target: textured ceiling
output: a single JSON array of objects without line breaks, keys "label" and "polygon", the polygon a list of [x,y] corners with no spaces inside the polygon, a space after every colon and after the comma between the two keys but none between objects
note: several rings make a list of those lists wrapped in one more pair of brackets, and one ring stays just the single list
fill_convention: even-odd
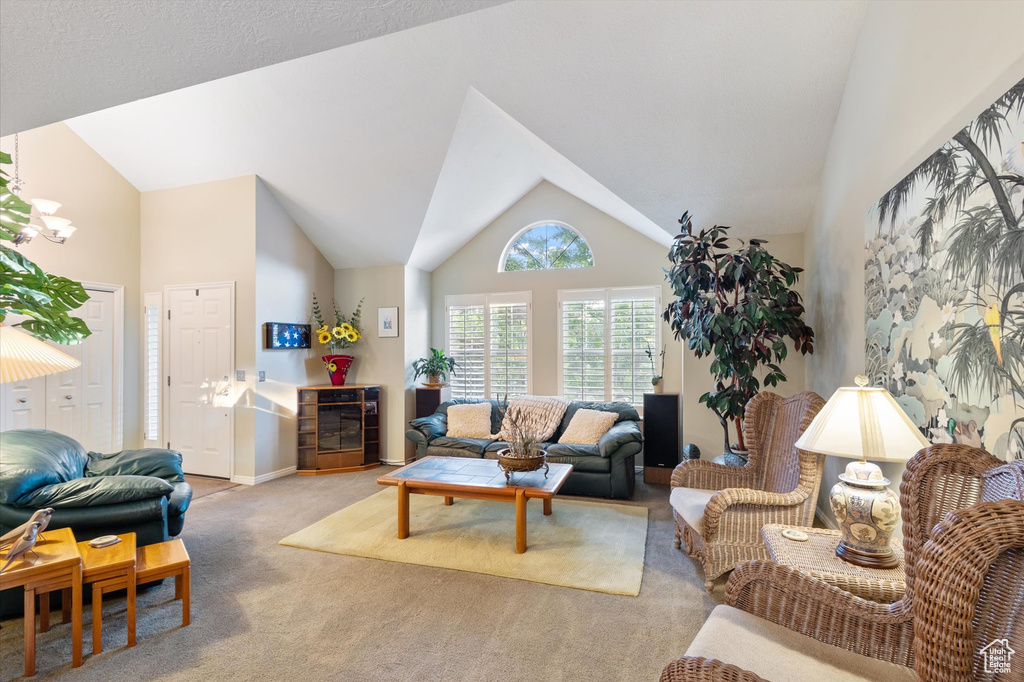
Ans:
[{"label": "textured ceiling", "polygon": [[0,23],[3,27],[3,39],[0,43],[0,93],[0,136],[21,131],[101,109],[436,21],[508,0],[3,0],[0,4]]},{"label": "textured ceiling", "polygon": [[412,262],[428,268],[446,257],[543,177],[649,235],[654,224],[673,235],[683,209],[694,211],[699,223],[733,224],[744,235],[803,231],[808,221],[865,7],[863,2],[561,2],[509,3],[72,119],[68,124],[139,189],[146,191],[256,173],[266,181],[283,205],[336,267]]}]

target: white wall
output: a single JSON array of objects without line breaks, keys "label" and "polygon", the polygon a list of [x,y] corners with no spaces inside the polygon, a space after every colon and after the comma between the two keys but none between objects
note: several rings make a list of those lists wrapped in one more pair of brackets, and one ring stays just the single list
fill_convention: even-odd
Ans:
[{"label": "white wall", "polygon": [[174,285],[234,281],[236,286],[235,316],[235,368],[246,372],[246,382],[235,382],[234,445],[235,475],[247,479],[255,476],[255,415],[254,411],[256,322],[255,317],[255,286],[256,176],[250,175],[232,179],[143,193],[141,204],[141,286],[143,292],[162,292],[165,286]]},{"label": "white wall", "polygon": [[257,177],[255,191],[255,366],[266,373],[266,381],[255,383],[255,479],[295,469],[297,453],[297,387],[325,383],[325,370],[316,348],[309,350],[269,350],[264,347],[264,324],[268,322],[309,323],[311,315],[311,299],[314,292],[330,297],[334,289],[334,269],[277,201],[262,180]]},{"label": "white wall", "polygon": [[[407,266],[404,273],[405,281],[405,296],[404,327],[401,331],[405,341],[405,409],[406,421],[415,417],[415,387],[417,383],[411,363],[417,359],[428,355],[430,346],[431,273]],[[406,439],[405,459],[410,462],[415,456],[416,445]]]},{"label": "white wall", "polygon": [[[865,317],[863,256],[866,213],[878,198],[1024,75],[1024,2],[910,2],[895,3],[871,3],[864,22],[828,154],[806,244],[809,322],[818,333],[817,353],[808,361],[808,385],[827,399],[840,385],[851,385],[855,375],[864,371]],[[826,492],[847,462],[828,458],[822,488]],[[898,486],[903,466],[887,465],[882,470]],[[823,494],[818,505],[826,517],[832,518]]]},{"label": "white wall", "polygon": [[[142,436],[140,352],[142,304],[139,289],[140,263],[140,193],[63,122],[19,133],[19,157],[20,175],[25,182],[24,199],[45,198],[63,203],[58,215],[71,220],[79,229],[65,245],[57,245],[40,238],[18,248],[47,272],[83,281],[124,286],[123,409],[123,442],[125,448],[142,447]],[[14,137],[0,138],[0,149],[14,155]],[[5,166],[3,170],[13,176],[13,166]]]}]

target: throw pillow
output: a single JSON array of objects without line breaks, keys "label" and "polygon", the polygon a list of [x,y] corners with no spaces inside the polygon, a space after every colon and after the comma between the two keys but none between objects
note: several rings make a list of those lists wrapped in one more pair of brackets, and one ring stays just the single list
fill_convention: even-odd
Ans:
[{"label": "throw pillow", "polygon": [[573,416],[568,426],[559,439],[559,444],[596,445],[600,439],[612,426],[618,418],[618,413],[597,410],[579,409]]},{"label": "throw pillow", "polygon": [[452,438],[491,439],[491,402],[475,403],[449,406],[447,410],[447,418],[448,428],[446,436]]},{"label": "throw pillow", "polygon": [[508,442],[513,438],[512,420],[514,420],[525,433],[531,435],[539,443],[547,442],[556,432],[570,402],[562,397],[540,396],[521,396],[510,400],[503,418],[501,429],[497,435],[491,437]]}]

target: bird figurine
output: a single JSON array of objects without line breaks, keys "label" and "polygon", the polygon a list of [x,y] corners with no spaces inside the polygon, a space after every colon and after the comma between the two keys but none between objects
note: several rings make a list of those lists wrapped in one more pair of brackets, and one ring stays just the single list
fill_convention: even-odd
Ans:
[{"label": "bird figurine", "polygon": [[28,521],[0,537],[0,549],[14,542],[25,533],[31,524],[35,523],[39,523],[38,533],[40,539],[45,539],[42,535],[43,531],[48,527],[54,510],[53,508],[45,508],[35,511]]},{"label": "bird figurine", "polygon": [[988,329],[995,351],[997,360],[997,364],[1002,365],[1001,344],[1001,316],[997,300],[985,307],[984,317],[984,321]]},{"label": "bird figurine", "polygon": [[25,532],[12,546],[6,554],[7,561],[0,569],[1,574],[16,560],[33,550],[37,540],[40,523],[36,522],[29,524],[28,528]]}]

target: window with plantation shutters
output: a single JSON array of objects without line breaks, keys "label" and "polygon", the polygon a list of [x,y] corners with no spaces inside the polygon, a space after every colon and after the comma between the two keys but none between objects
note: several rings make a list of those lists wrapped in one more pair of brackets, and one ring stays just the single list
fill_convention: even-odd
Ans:
[{"label": "window with plantation shutters", "polygon": [[144,382],[143,397],[144,438],[147,443],[158,443],[160,439],[160,389],[161,379],[160,356],[160,320],[161,296],[158,292],[144,295],[143,321],[144,325],[143,339],[144,357],[143,378]]},{"label": "window with plantation shutters", "polygon": [[649,346],[657,357],[660,347],[660,325],[658,319],[660,287],[559,291],[559,337],[560,392],[564,397],[577,400],[620,401],[636,405],[642,404],[643,393],[651,390],[651,362],[645,352]]},{"label": "window with plantation shutters", "polygon": [[530,333],[531,297],[529,292],[514,293],[446,296],[447,341],[446,352],[458,362],[455,375],[448,379],[452,398],[493,398],[507,393],[510,397],[529,393],[531,362]]}]

